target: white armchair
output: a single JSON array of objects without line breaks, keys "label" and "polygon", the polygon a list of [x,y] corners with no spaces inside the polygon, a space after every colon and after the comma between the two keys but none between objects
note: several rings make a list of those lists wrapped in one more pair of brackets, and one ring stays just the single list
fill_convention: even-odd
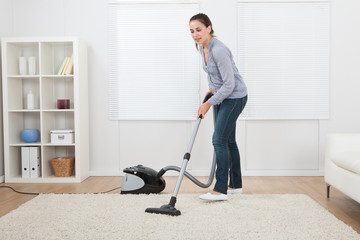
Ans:
[{"label": "white armchair", "polygon": [[327,184],[327,197],[330,198],[330,186],[334,187],[346,195],[360,203],[360,138],[360,134],[328,134],[327,139],[325,153],[325,181]]}]

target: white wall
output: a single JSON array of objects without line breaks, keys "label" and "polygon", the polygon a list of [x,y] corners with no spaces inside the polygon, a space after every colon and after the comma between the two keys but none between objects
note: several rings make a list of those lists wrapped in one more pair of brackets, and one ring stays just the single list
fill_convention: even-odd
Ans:
[{"label": "white wall", "polygon": [[[0,5],[0,37],[41,36],[79,36],[88,43],[89,68],[90,143],[90,168],[92,175],[122,175],[122,169],[139,163],[158,169],[167,165],[180,165],[194,126],[194,122],[188,121],[108,121],[107,76],[107,0],[1,0]],[[326,134],[336,132],[360,132],[360,73],[358,69],[360,65],[360,34],[358,30],[360,26],[360,2],[356,0],[332,0],[331,5],[331,39],[330,108],[331,116],[329,120],[239,121],[237,131],[238,142],[241,150],[243,173],[247,175],[323,175],[323,156]],[[236,53],[236,0],[221,1],[213,0],[200,0],[200,9],[211,17],[216,35]],[[211,136],[213,128],[211,115],[207,115],[200,127],[188,169],[196,175],[206,175],[210,166],[212,153]],[[202,72],[201,88],[202,98],[207,88],[206,77]],[[0,177],[3,170],[2,162],[0,168]]]},{"label": "white wall", "polygon": [[[11,0],[5,0],[0,2],[0,37],[7,36],[11,36],[12,34],[12,15],[10,14],[12,11],[12,5]],[[4,160],[3,145],[3,133],[2,108],[2,84],[0,84],[1,91],[0,92],[0,137],[0,183],[4,181],[4,163],[3,158]],[[2,82],[2,70],[0,66],[0,78]],[[0,59],[0,64],[1,62],[1,57]],[[0,47],[0,51],[1,53],[1,49]]]}]

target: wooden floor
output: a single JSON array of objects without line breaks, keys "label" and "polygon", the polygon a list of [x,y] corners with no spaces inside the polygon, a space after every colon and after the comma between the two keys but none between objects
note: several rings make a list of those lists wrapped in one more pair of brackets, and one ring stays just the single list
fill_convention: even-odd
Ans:
[{"label": "wooden floor", "polygon": [[[243,177],[244,194],[306,194],[338,218],[350,226],[360,234],[360,204],[340,192],[334,188],[331,188],[329,200],[326,197],[326,186],[323,177]],[[2,183],[0,186],[10,186],[19,191],[28,192],[53,193],[92,193],[103,192],[121,186],[122,177],[90,177],[81,183],[63,184],[12,184]],[[10,189],[4,188],[0,188],[0,217],[8,213],[22,204],[37,196],[19,194],[14,192]],[[185,178],[182,183],[181,188],[179,193],[205,193],[212,188],[204,189],[200,188],[195,185],[189,180]],[[177,177],[165,177],[167,185],[163,193],[172,193]],[[203,182],[207,181],[207,177],[198,178]],[[109,193],[119,194],[119,189]]]}]

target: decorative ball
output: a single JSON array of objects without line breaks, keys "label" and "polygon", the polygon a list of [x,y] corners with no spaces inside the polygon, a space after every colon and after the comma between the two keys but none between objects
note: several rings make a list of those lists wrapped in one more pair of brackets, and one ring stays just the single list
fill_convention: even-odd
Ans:
[{"label": "decorative ball", "polygon": [[25,143],[33,143],[38,141],[40,134],[39,130],[37,129],[24,129],[23,131],[22,129],[21,136],[22,138]]}]

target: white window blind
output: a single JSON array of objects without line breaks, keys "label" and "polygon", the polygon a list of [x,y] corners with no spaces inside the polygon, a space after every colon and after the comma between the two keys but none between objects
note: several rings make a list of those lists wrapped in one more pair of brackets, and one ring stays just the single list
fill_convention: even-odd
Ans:
[{"label": "white window blind", "polygon": [[111,120],[195,120],[199,101],[199,57],[189,31],[189,18],[199,12],[199,5],[195,3],[169,2],[156,2],[152,3],[148,1],[124,2],[109,2],[109,63],[110,67],[109,80],[109,114]]},{"label": "white window blind", "polygon": [[329,2],[323,1],[238,1],[238,56],[239,70],[248,87],[249,99],[247,106],[242,114],[242,119],[329,119]]}]

